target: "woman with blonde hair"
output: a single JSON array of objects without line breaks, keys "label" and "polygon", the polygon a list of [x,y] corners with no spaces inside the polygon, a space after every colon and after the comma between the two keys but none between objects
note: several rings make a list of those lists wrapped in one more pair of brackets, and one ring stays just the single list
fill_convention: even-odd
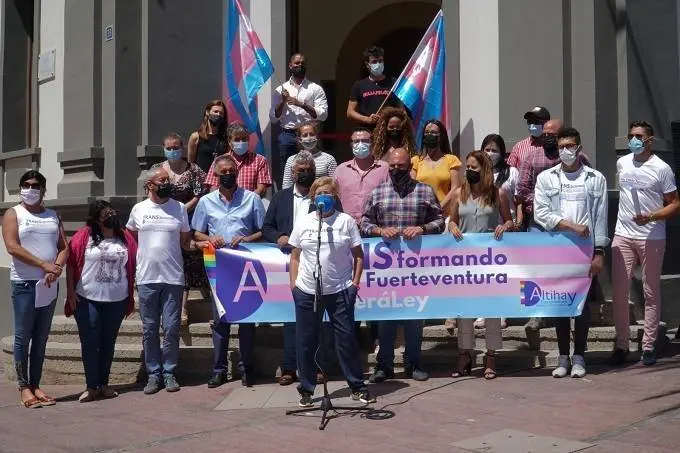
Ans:
[{"label": "woman with blonde hair", "polygon": [[202,171],[207,172],[216,157],[225,153],[227,149],[227,119],[226,106],[222,100],[217,99],[209,102],[205,107],[203,117],[199,129],[191,134],[188,143],[188,154],[187,159],[190,164],[195,163]]},{"label": "woman with blonde hair", "polygon": [[[467,156],[467,166],[465,178],[460,188],[455,190],[452,199],[449,230],[458,241],[464,241],[464,234],[484,233],[493,232],[496,239],[500,240],[504,232],[513,230],[514,226],[507,198],[494,183],[493,165],[488,155],[482,151],[474,151]],[[473,319],[465,318],[458,321],[458,343],[459,353],[457,369],[451,377],[460,377],[471,372],[472,362],[471,352],[475,345]],[[484,379],[492,379],[496,378],[495,363],[495,351],[502,348],[501,318],[486,318],[486,347]]]},{"label": "woman with blonde hair", "polygon": [[375,159],[380,159],[385,160],[388,154],[392,149],[403,148],[407,150],[412,157],[417,153],[417,151],[413,134],[413,125],[406,111],[402,108],[386,107],[380,113],[380,117],[373,132],[373,151]]}]

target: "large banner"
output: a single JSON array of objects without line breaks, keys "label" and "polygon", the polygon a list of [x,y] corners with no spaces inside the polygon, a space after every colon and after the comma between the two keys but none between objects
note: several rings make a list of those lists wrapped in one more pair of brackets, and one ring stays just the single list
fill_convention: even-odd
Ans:
[{"label": "large banner", "polygon": [[[593,248],[590,240],[563,233],[506,233],[501,241],[495,240],[491,234],[466,234],[460,243],[449,234],[422,237],[412,241],[393,241],[388,243],[379,238],[366,239],[363,245],[365,257],[364,270],[355,308],[357,320],[437,319],[461,317],[467,318],[486,317],[559,317],[579,315],[590,287],[589,271]],[[205,250],[204,257],[206,270],[218,311],[225,322],[287,322],[295,319],[288,269],[289,256],[271,244],[246,244],[234,249]]]}]

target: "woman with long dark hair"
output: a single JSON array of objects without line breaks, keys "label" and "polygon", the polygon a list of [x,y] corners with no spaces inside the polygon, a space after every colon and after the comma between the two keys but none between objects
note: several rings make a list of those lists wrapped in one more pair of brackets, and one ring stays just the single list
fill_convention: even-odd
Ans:
[{"label": "woman with long dark hair", "polygon": [[226,106],[222,100],[214,100],[205,105],[204,114],[199,129],[191,134],[188,143],[188,162],[197,164],[204,172],[208,171],[212,163],[216,157],[225,153],[227,149],[227,119]]},{"label": "woman with long dark hair", "polygon": [[43,200],[46,189],[46,179],[39,171],[31,170],[22,175],[19,182],[21,203],[9,209],[4,213],[2,221],[2,234],[8,254],[12,257],[10,268],[11,293],[14,315],[14,343],[13,358],[20,393],[21,403],[27,408],[55,405],[55,400],[39,388],[45,356],[46,346],[56,304],[56,293],[54,300],[44,306],[36,306],[36,285],[47,286],[58,285],[57,281],[67,260],[68,253],[63,226],[57,212],[44,207]]},{"label": "woman with long dark hair", "polygon": [[[464,234],[484,233],[493,232],[496,239],[500,240],[504,232],[515,229],[507,199],[494,184],[493,166],[490,158],[483,151],[474,151],[467,156],[466,176],[460,188],[454,191],[449,226],[449,230],[457,240],[464,241]],[[473,319],[466,318],[458,320],[458,342],[459,354],[457,370],[451,376],[460,377],[470,373],[472,362],[471,351],[475,346]],[[495,351],[502,348],[501,318],[488,318],[486,322],[486,351],[484,379],[492,379],[496,377],[495,364]]]},{"label": "woman with long dark hair", "polygon": [[393,149],[402,148],[407,150],[412,157],[417,153],[415,141],[413,134],[413,126],[410,118],[405,110],[401,108],[389,107],[385,107],[381,111],[373,133],[372,146],[374,157],[378,160],[385,160],[389,152]]},{"label": "woman with long dark hair", "polygon": [[118,214],[107,201],[97,200],[90,204],[86,225],[74,234],[69,243],[69,256],[67,272],[67,295],[65,309],[66,316],[74,315],[80,335],[82,357],[86,380],[86,389],[79,398],[80,403],[90,402],[98,398],[112,398],[118,395],[108,384],[117,335],[124,317],[134,311],[134,288],[137,246],[135,239],[122,225]]}]

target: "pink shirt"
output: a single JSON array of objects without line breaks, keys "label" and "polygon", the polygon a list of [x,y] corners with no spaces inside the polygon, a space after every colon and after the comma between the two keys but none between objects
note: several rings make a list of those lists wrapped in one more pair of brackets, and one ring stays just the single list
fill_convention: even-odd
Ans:
[{"label": "pink shirt", "polygon": [[542,143],[537,139],[531,136],[530,136],[515,144],[507,160],[508,165],[515,168],[520,169],[522,164],[530,154],[536,150],[543,151]]},{"label": "pink shirt", "polygon": [[339,197],[341,203],[344,211],[359,223],[363,214],[364,206],[373,189],[385,182],[389,180],[389,168],[387,163],[381,160],[377,160],[364,172],[357,166],[355,158],[339,165],[335,171],[334,178],[338,185]]}]

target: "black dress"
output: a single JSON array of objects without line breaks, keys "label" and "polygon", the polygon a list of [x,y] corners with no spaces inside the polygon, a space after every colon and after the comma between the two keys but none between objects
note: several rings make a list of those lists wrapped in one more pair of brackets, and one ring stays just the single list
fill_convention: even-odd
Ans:
[{"label": "black dress", "polygon": [[196,163],[201,170],[208,172],[212,163],[216,157],[226,153],[226,142],[217,135],[209,135],[207,139],[199,139],[197,146],[197,150]]}]

